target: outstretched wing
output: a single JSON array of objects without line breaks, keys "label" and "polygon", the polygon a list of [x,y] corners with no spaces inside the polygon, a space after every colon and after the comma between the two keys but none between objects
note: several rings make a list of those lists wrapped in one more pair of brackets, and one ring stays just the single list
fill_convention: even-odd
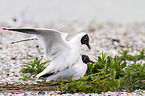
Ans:
[{"label": "outstretched wing", "polygon": [[65,40],[65,38],[67,35],[67,33],[62,33],[57,30],[52,29],[48,29],[34,28],[29,28],[31,29],[25,28],[3,28],[3,30],[15,31],[29,34],[33,34],[37,36],[40,41],[41,44],[45,52],[45,55],[49,57],[51,58],[49,59],[53,59],[55,58],[59,55],[60,55],[65,52],[66,54],[70,49],[70,48],[68,44]]}]

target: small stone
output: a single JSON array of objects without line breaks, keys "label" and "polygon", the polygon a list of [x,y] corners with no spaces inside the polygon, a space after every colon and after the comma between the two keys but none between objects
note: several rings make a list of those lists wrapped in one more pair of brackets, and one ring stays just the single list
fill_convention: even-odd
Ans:
[{"label": "small stone", "polygon": [[44,95],[45,93],[45,92],[41,90],[41,91],[38,92],[38,94],[40,94]]}]

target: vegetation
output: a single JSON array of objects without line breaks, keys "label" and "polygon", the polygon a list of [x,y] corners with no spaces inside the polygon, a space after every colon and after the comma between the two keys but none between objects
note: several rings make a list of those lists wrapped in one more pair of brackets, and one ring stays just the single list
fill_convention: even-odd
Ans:
[{"label": "vegetation", "polygon": [[[88,69],[84,77],[83,77],[79,80],[74,81],[72,78],[68,78],[65,82],[61,79],[62,80],[58,81],[57,80],[59,89],[61,92],[68,92],[72,93],[76,92],[93,93],[97,93],[109,91],[126,91],[130,92],[139,89],[144,89],[145,91],[145,63],[142,63],[142,60],[145,60],[145,49],[139,50],[138,49],[139,54],[134,56],[129,54],[129,50],[123,50],[123,49],[119,52],[119,56],[115,56],[113,57],[109,56],[105,56],[102,51],[102,56],[98,56],[96,60],[96,63],[92,64],[87,64],[88,68]],[[39,63],[32,65],[35,62],[32,62],[24,63],[26,68],[22,68],[21,72],[24,73],[29,73],[29,72],[34,75],[42,71],[44,67],[42,66],[46,63],[40,63],[41,59],[39,60],[38,61],[38,58],[33,61],[37,62],[39,61]],[[40,68],[39,64],[40,64],[42,68]],[[34,67],[29,67],[32,66]],[[36,66],[37,64],[37,68]]]},{"label": "vegetation", "polygon": [[[72,92],[70,93],[76,92],[95,93],[97,93],[109,91],[129,91],[127,92],[133,91],[137,89],[145,89],[145,62],[143,65],[142,62],[137,62],[137,61],[145,59],[145,50],[143,49],[140,51],[138,50],[140,54],[138,55],[133,56],[128,54],[129,50],[122,50],[119,52],[121,55],[122,56],[109,57],[111,56],[106,57],[102,52],[102,56],[97,58],[97,62],[93,64],[88,64],[88,69],[86,73],[86,77],[81,78],[80,80],[74,81],[73,82],[72,78],[68,78],[67,82],[64,83],[61,79],[59,82],[59,89],[63,92]],[[127,61],[131,61],[135,62],[133,64],[127,63]]]},{"label": "vegetation", "polygon": [[36,80],[32,77],[36,77],[34,76],[36,75],[44,70],[46,67],[43,66],[47,63],[48,63],[48,61],[46,62],[41,63],[43,62],[41,62],[42,58],[39,60],[37,56],[34,61],[29,61],[28,63],[24,62],[22,66],[21,64],[22,69],[19,71],[23,74],[20,74],[24,77],[23,78],[19,78],[19,80],[26,80],[24,81],[29,80]]}]

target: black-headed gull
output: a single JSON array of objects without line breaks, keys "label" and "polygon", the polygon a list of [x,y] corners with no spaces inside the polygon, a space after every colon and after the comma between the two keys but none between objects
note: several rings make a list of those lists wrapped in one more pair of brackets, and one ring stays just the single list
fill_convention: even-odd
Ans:
[{"label": "black-headed gull", "polygon": [[79,58],[79,57],[82,52],[82,47],[83,45],[87,45],[87,46],[90,50],[91,48],[89,44],[89,38],[88,34],[84,32],[77,34],[74,38],[69,41],[66,41],[65,39],[67,35],[67,33],[63,33],[58,31],[58,30],[53,29],[49,29],[33,28],[3,28],[3,30],[15,31],[29,34],[33,34],[37,36],[44,50],[45,57],[46,55],[51,61],[48,67],[43,71],[36,76],[38,78],[43,75],[50,72],[57,72],[67,68],[67,67],[71,67],[72,65],[76,63]]},{"label": "black-headed gull", "polygon": [[62,77],[63,80],[66,80],[68,76],[69,78],[73,77],[73,80],[77,80],[81,78],[79,77],[83,77],[85,75],[87,68],[87,63],[93,63],[95,62],[91,61],[87,55],[84,55],[80,56],[80,57],[77,62],[77,63],[73,65],[69,68],[67,68],[57,73],[46,74],[40,77],[43,78],[48,78],[46,80],[47,82],[53,80],[55,81],[60,79]]}]

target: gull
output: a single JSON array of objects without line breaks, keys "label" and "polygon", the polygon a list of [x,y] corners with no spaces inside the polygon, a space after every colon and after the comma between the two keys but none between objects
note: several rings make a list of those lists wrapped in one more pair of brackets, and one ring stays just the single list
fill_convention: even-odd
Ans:
[{"label": "gull", "polygon": [[30,34],[34,34],[39,40],[41,45],[44,50],[44,56],[48,58],[51,61],[49,65],[40,73],[36,76],[38,78],[43,75],[47,73],[51,73],[52,71],[56,73],[57,72],[67,68],[70,67],[77,62],[79,58],[81,53],[82,53],[82,46],[85,45],[90,49],[91,49],[89,42],[89,37],[87,33],[83,32],[82,32],[78,34],[73,38],[69,41],[66,41],[66,36],[68,35],[67,33],[63,33],[59,31],[54,29],[50,29],[34,28],[3,28],[3,30],[15,31]]},{"label": "gull", "polygon": [[94,62],[90,60],[90,58],[86,55],[81,55],[78,60],[76,64],[73,65],[69,68],[67,68],[57,73],[52,73],[43,75],[39,78],[43,78],[41,79],[46,78],[47,78],[46,81],[47,82],[54,80],[55,81],[61,79],[61,76],[63,80],[66,80],[69,76],[69,78],[73,77],[73,80],[77,80],[81,78],[79,77],[83,77],[85,75],[87,68],[87,63],[94,63]]}]

